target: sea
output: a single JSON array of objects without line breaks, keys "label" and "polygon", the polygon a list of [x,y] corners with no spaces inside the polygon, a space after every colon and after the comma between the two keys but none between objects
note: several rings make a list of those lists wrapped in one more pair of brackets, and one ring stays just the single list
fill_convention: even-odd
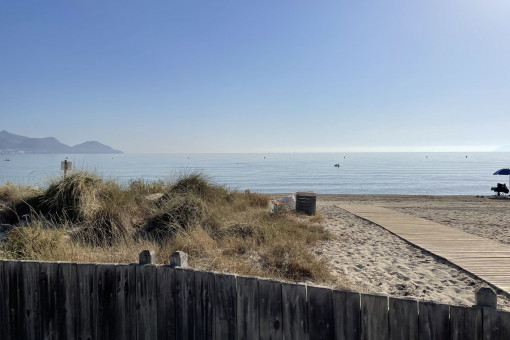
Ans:
[{"label": "sea", "polygon": [[278,153],[256,154],[252,153],[212,154],[132,154],[98,155],[70,155],[14,154],[2,155],[0,161],[0,186],[9,183],[41,187],[47,187],[51,181],[63,176],[61,162],[67,160],[72,163],[73,171],[82,170],[92,171],[106,179],[113,179],[123,184],[140,179],[151,181],[173,181],[180,176],[197,172],[201,173],[213,182],[233,190],[269,193],[292,193],[298,191],[313,191],[317,193],[342,194],[393,194],[416,195],[492,195],[490,188],[498,183],[509,183],[509,177],[493,175],[496,170],[510,167],[510,153],[501,152],[453,153]]}]

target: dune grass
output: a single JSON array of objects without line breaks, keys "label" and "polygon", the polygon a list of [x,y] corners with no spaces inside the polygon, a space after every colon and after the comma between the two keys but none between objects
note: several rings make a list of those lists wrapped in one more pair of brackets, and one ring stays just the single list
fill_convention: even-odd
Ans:
[{"label": "dune grass", "polygon": [[190,264],[195,268],[300,281],[309,281],[317,283],[334,283],[327,265],[312,252],[313,246],[322,240],[330,239],[331,235],[321,226],[321,218],[295,214],[278,205],[273,211],[269,209],[269,197],[248,191],[238,192],[213,184],[201,174],[193,173],[183,176],[174,182],[149,182],[140,180],[124,185],[103,179],[92,173],[76,172],[66,178],[53,181],[46,190],[32,190],[20,187],[0,187],[0,200],[5,204],[1,212],[2,224],[8,225],[5,239],[0,245],[0,257],[33,260],[126,263],[136,262],[139,252],[145,249],[155,249],[159,263],[166,263],[173,252],[179,250],[187,252],[190,256]]}]

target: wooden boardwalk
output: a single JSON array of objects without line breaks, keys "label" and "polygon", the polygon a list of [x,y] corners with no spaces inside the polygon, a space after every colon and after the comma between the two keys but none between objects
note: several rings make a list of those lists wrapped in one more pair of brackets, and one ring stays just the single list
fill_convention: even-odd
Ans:
[{"label": "wooden boardwalk", "polygon": [[376,224],[416,246],[447,260],[496,287],[510,294],[510,246],[499,243],[424,219],[408,215],[375,205],[352,204],[335,202],[335,205],[360,217]]}]

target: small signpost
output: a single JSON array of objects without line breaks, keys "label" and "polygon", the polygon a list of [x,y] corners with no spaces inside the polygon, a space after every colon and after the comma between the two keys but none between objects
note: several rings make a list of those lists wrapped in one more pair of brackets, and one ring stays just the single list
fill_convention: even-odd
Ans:
[{"label": "small signpost", "polygon": [[64,178],[65,180],[66,176],[68,170],[72,170],[72,162],[67,162],[69,161],[65,160],[61,162],[61,170],[65,171],[64,172]]}]

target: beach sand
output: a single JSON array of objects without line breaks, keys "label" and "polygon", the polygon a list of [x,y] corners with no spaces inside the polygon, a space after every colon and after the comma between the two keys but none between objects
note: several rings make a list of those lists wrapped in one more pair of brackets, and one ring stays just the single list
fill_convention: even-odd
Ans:
[{"label": "beach sand", "polygon": [[[336,202],[352,202],[377,205],[423,218],[503,243],[510,244],[510,199],[495,199],[489,196],[482,197],[470,196],[408,196],[386,195],[318,195],[317,209],[325,218],[324,226],[336,236],[335,240],[323,242],[315,250],[318,255],[328,262],[333,273],[346,282],[354,290],[369,293],[375,293],[457,305],[474,305],[474,289],[483,283],[483,281],[437,257],[413,246],[382,228],[335,206]],[[510,310],[510,299],[501,293],[498,297],[498,308]]]}]

